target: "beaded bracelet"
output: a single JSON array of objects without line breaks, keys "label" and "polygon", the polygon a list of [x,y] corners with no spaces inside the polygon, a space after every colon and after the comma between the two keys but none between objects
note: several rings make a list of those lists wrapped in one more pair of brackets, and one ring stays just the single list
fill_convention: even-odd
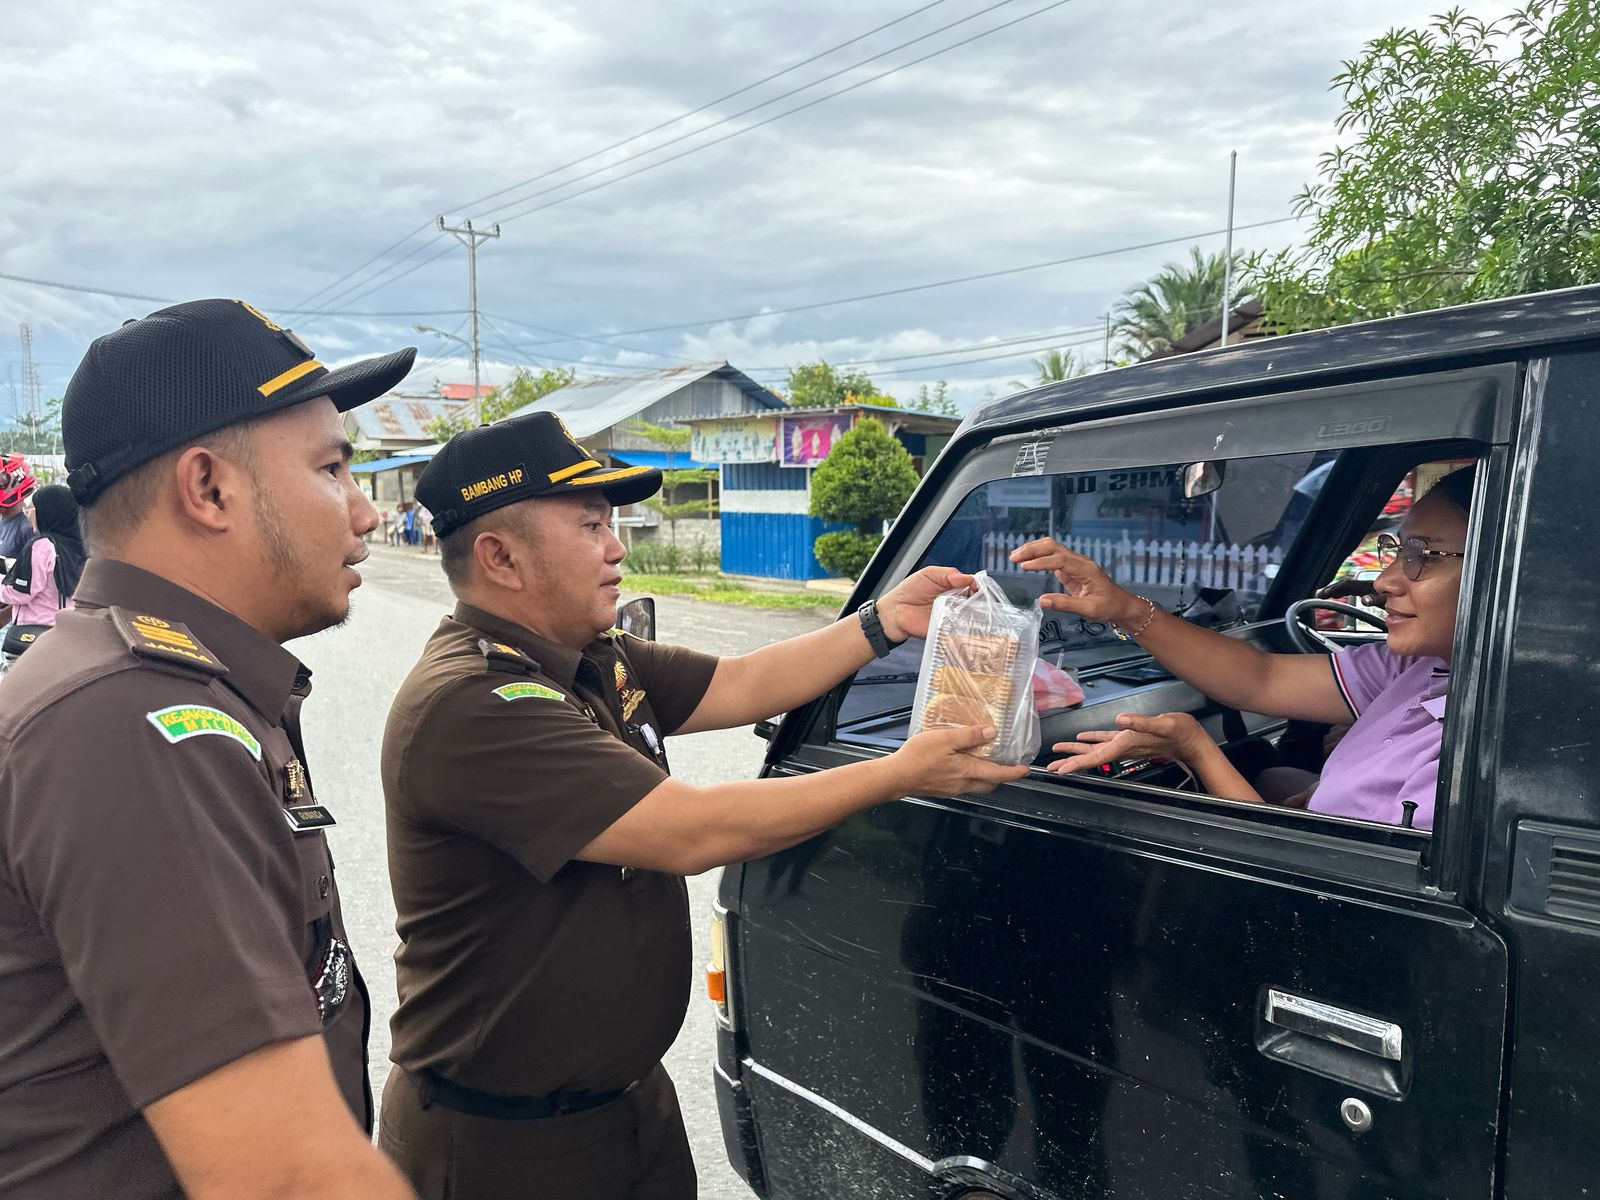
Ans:
[{"label": "beaded bracelet", "polygon": [[1135,639],[1143,634],[1153,621],[1157,611],[1157,607],[1153,601],[1146,597],[1141,596],[1137,598],[1144,600],[1148,608],[1143,620],[1136,629],[1127,629],[1116,623],[1111,624],[1113,631],[1118,639],[1124,641]]}]

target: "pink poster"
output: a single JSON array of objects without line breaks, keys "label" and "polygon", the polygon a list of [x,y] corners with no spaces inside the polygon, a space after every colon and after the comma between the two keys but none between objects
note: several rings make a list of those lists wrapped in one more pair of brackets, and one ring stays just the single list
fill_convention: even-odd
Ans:
[{"label": "pink poster", "polygon": [[780,420],[780,465],[794,467],[813,466],[827,457],[835,441],[853,426],[854,413],[819,416],[785,416]]}]

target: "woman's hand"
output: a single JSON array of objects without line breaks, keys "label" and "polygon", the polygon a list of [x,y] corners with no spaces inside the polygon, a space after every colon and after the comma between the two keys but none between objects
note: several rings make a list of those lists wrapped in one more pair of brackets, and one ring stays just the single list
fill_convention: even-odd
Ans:
[{"label": "woman's hand", "polygon": [[1101,567],[1089,558],[1068,549],[1051,537],[1028,542],[1012,552],[1009,559],[1024,570],[1052,571],[1065,593],[1046,593],[1039,602],[1043,608],[1066,612],[1094,621],[1113,622],[1127,627],[1142,620],[1148,610],[1146,602],[1114,583]]},{"label": "woman's hand", "polygon": [[975,578],[949,567],[931,566],[912,574],[889,591],[878,601],[877,611],[887,637],[894,642],[911,637],[924,638],[928,632],[933,601],[944,592],[973,586]]},{"label": "woman's hand", "polygon": [[1113,761],[1152,758],[1176,759],[1191,764],[1215,745],[1198,721],[1190,714],[1173,712],[1152,716],[1124,713],[1117,717],[1118,730],[1082,732],[1076,741],[1056,743],[1051,749],[1069,756],[1050,763],[1046,769],[1057,773],[1068,774],[1097,767]]}]

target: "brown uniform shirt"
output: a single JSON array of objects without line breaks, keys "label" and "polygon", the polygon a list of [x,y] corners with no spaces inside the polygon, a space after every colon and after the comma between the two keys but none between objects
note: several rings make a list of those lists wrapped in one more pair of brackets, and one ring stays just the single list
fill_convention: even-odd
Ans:
[{"label": "brown uniform shirt", "polygon": [[397,905],[399,1006],[392,1022],[394,1062],[407,1069],[430,1068],[457,1084],[506,1095],[541,1096],[554,1091],[619,1089],[645,1076],[662,1057],[682,1024],[690,994],[691,948],[685,882],[680,876],[575,861],[573,856],[668,777],[661,740],[686,722],[709,688],[717,658],[614,633],[579,652],[462,604],[435,632],[398,694],[386,728],[382,756],[391,879]]},{"label": "brown uniform shirt", "polygon": [[140,1109],[270,1042],[323,1033],[341,1089],[354,1114],[371,1127],[364,1059],[368,1003],[345,940],[320,807],[303,769],[298,713],[310,676],[290,653],[240,620],[183,588],[124,563],[95,559],[87,567],[71,610],[0,681],[0,1195],[24,1197],[175,1198],[179,1187]]}]

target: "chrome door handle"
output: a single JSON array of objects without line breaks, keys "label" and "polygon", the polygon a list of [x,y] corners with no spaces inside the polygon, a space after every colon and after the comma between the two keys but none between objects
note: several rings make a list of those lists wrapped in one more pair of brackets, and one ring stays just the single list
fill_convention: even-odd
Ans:
[{"label": "chrome door handle", "polygon": [[1392,1062],[1402,1062],[1404,1039],[1402,1028],[1396,1023],[1376,1018],[1276,989],[1267,989],[1263,1018],[1270,1025],[1349,1048]]}]

